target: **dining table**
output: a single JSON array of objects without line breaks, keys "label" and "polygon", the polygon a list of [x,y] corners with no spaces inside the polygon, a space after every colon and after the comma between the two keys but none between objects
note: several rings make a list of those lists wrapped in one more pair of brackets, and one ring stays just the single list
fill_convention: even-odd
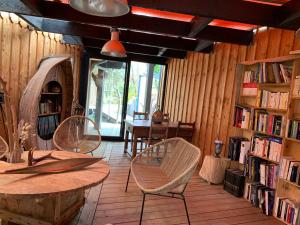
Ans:
[{"label": "dining table", "polygon": [[[133,160],[137,154],[137,147],[138,139],[143,138],[148,138],[151,125],[151,120],[138,120],[126,119],[125,122],[125,138],[124,153],[127,153]],[[174,122],[170,121],[168,124],[168,138],[176,137],[177,136],[177,132],[178,122]],[[132,144],[132,148],[128,148],[128,144],[131,140]],[[192,132],[192,128],[187,127],[186,130],[187,131],[191,130],[190,131]],[[131,139],[130,141],[129,139],[129,135],[131,132]]]},{"label": "dining table", "polygon": [[[0,160],[0,224],[40,225],[50,225],[67,224],[76,216],[80,209],[85,203],[85,190],[102,183],[108,176],[110,171],[107,163],[102,160],[79,170],[49,174],[11,174],[5,173],[6,170],[17,169],[27,167],[28,163],[28,152],[22,154],[22,163],[7,163]],[[46,159],[37,164],[41,164],[55,160],[59,160],[75,158],[81,158],[92,157],[87,155],[73,152],[63,151],[54,151],[50,154],[56,159]],[[42,157],[50,153],[50,151],[35,150],[34,157]]]}]

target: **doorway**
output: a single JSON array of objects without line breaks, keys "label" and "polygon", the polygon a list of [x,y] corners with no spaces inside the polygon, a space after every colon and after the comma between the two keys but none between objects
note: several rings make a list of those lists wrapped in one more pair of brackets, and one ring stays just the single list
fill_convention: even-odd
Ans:
[{"label": "doorway", "polygon": [[95,59],[91,58],[89,62],[88,84],[86,106],[86,115],[95,122],[97,128],[100,130],[101,136],[106,137],[121,138],[122,134],[122,123],[124,111],[124,102],[126,68],[127,64],[124,62],[102,59]]}]

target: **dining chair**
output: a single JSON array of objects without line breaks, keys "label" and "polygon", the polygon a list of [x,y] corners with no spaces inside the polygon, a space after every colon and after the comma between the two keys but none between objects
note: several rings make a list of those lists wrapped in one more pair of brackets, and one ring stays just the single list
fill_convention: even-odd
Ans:
[{"label": "dining chair", "polygon": [[[147,120],[149,119],[149,115],[148,112],[140,112],[134,111],[133,114],[133,118],[134,122],[136,120]],[[140,143],[140,151],[142,151],[144,147],[144,144],[148,137],[142,137],[138,139],[137,142]],[[131,149],[133,145],[133,144],[131,141],[132,145],[131,143]]]},{"label": "dining chair", "polygon": [[163,116],[163,121],[169,121],[170,120],[169,113],[164,113]]},{"label": "dining chair", "polygon": [[[145,202],[147,195],[154,195],[179,199],[183,200],[185,208],[188,224],[190,224],[189,214],[184,193],[187,185],[199,163],[201,153],[200,149],[181,138],[172,138],[156,144],[146,149],[141,153],[135,157],[131,163],[129,174],[125,191],[127,192],[130,175],[131,173],[137,185],[142,192],[143,196],[142,205],[139,224],[141,225],[142,221]],[[159,155],[153,153],[157,153],[157,149],[159,149]]]},{"label": "dining chair", "polygon": [[151,121],[151,127],[150,125],[149,135],[147,141],[147,147],[148,147],[159,142],[168,138],[169,126],[169,120],[167,120],[160,123],[156,123],[153,121]]},{"label": "dining chair", "polygon": [[55,132],[53,138],[53,142],[55,147],[59,150],[71,151],[79,153],[91,153],[93,156],[93,151],[99,147],[101,143],[101,136],[99,131],[96,127],[96,124],[92,120],[87,117],[81,116],[71,116],[63,121],[58,127]]},{"label": "dining chair", "polygon": [[147,120],[149,119],[149,115],[148,112],[138,112],[134,111],[133,114],[133,120]]},{"label": "dining chair", "polygon": [[179,121],[178,124],[176,132],[176,137],[180,137],[184,139],[189,142],[192,142],[193,138],[193,136],[195,128],[195,122],[191,123],[186,123]]}]

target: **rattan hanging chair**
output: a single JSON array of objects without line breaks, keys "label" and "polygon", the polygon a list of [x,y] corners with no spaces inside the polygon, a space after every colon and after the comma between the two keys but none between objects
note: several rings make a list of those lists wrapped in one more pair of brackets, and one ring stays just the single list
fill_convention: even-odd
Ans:
[{"label": "rattan hanging chair", "polygon": [[53,142],[55,146],[59,150],[71,151],[81,153],[89,153],[93,154],[93,151],[97,149],[100,145],[101,141],[101,136],[99,131],[96,127],[95,123],[90,119],[86,117],[82,116],[71,116],[63,121],[58,127],[55,132],[53,138]]},{"label": "rattan hanging chair", "polygon": [[156,144],[146,149],[134,158],[131,164],[131,168],[128,177],[126,188],[127,192],[129,178],[131,173],[136,183],[143,193],[143,199],[140,223],[141,225],[144,205],[146,195],[158,195],[162,196],[183,199],[189,224],[190,222],[186,203],[184,195],[184,192],[188,182],[192,176],[199,162],[201,154],[200,149],[181,138],[171,138]]}]

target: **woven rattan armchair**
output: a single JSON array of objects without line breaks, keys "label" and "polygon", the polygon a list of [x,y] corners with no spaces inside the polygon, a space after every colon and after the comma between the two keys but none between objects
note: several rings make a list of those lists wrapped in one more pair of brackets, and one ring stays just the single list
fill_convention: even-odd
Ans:
[{"label": "woven rattan armchair", "polygon": [[190,221],[187,207],[184,195],[184,192],[188,182],[192,176],[199,162],[201,154],[200,149],[181,138],[171,138],[156,144],[146,149],[134,158],[132,162],[128,177],[125,191],[127,191],[130,175],[131,173],[136,183],[143,193],[143,199],[139,225],[142,223],[143,212],[146,195],[156,195],[182,199],[184,202],[188,222],[190,225]]},{"label": "woven rattan armchair", "polygon": [[86,117],[82,116],[71,116],[63,121],[58,127],[55,132],[53,138],[53,142],[56,148],[60,150],[71,151],[81,153],[89,153],[93,154],[93,151],[97,149],[100,145],[101,141],[101,136],[99,131],[96,127],[95,123],[90,119]]}]

